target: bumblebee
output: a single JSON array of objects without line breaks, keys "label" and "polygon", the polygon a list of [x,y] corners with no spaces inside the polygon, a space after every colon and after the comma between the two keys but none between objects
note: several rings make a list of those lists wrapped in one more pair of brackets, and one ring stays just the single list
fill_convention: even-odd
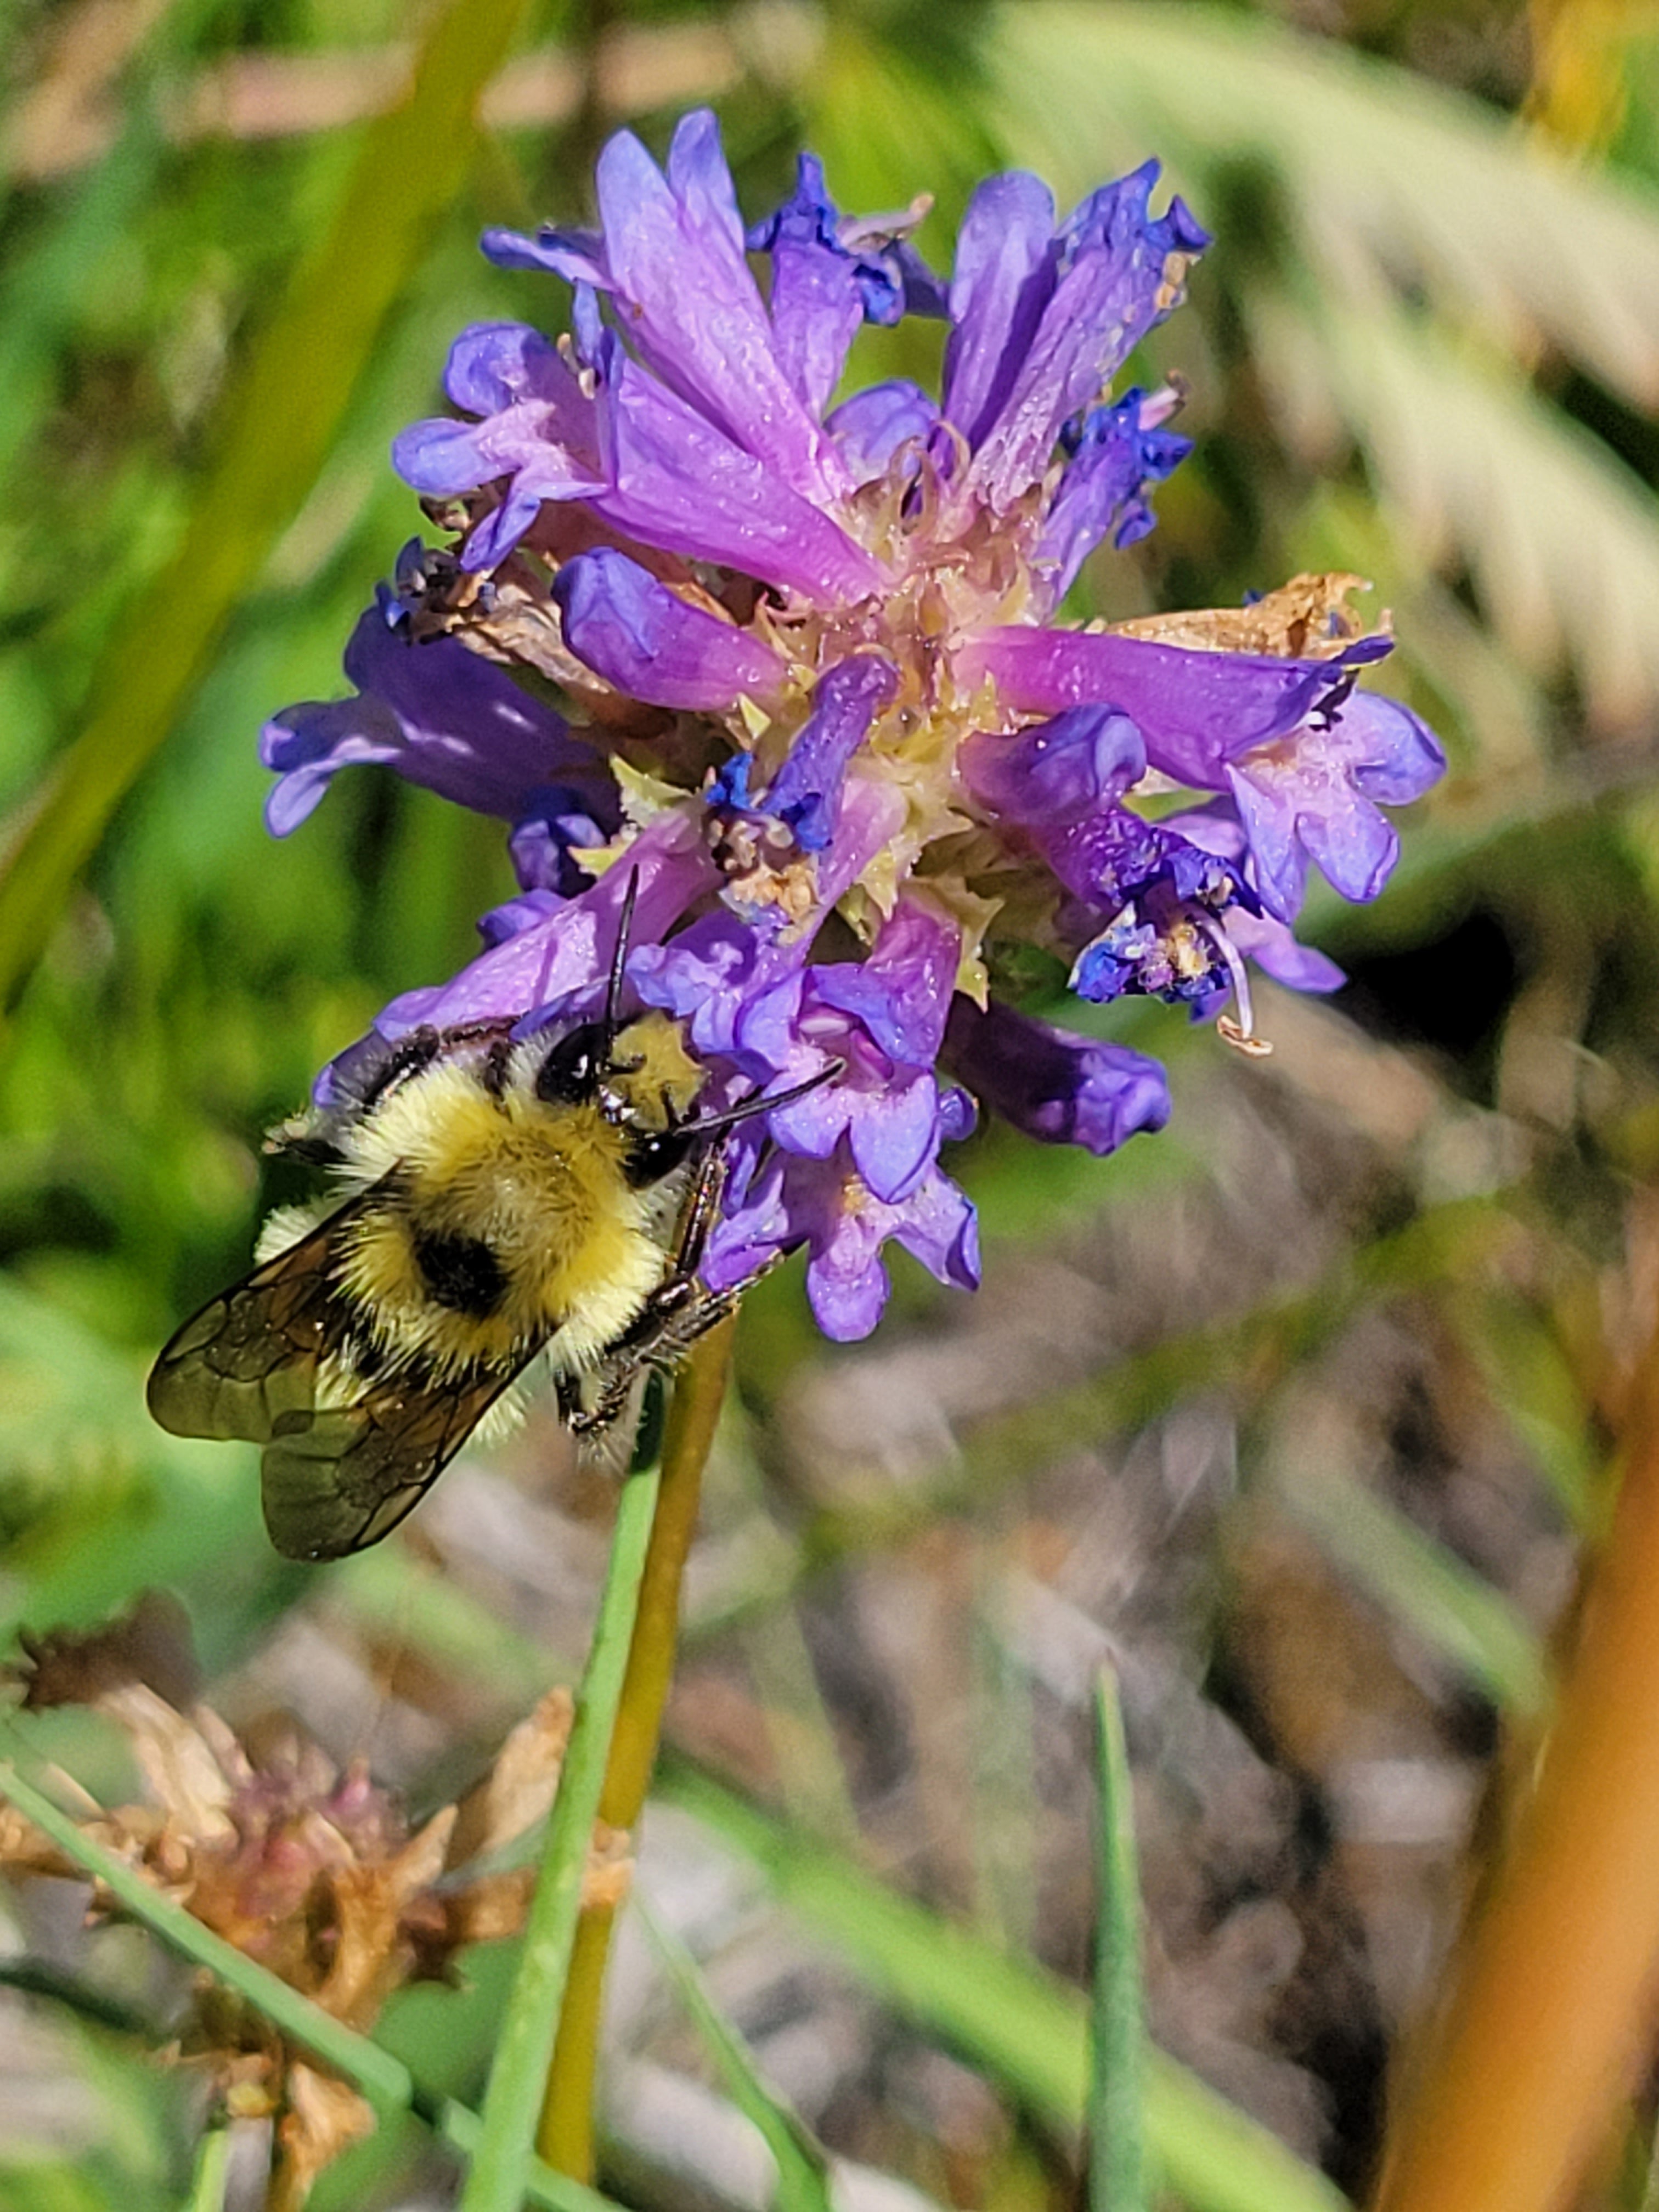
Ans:
[{"label": "bumblebee", "polygon": [[537,1355],[544,1357],[567,1425],[589,1440],[617,1431],[649,1370],[672,1368],[704,1332],[733,1309],[747,1283],[714,1294],[696,1277],[723,1183],[722,1134],[738,1122],[792,1101],[835,1074],[698,1118],[692,1110],[705,1078],[675,1021],[653,1011],[623,1022],[620,1012],[633,891],[629,886],[602,1015],[515,1040],[506,1025],[418,1030],[350,1074],[349,1097],[274,1132],[270,1146],[330,1170],[340,1200],[329,1209],[284,1209],[267,1222],[253,1272],[185,1322],[162,1350],[148,1380],[149,1413],[173,1434],[261,1443],[264,1522],[277,1551],[295,1559],[330,1559],[373,1545],[399,1523],[481,1422],[509,1427],[520,1407],[514,1384]]}]

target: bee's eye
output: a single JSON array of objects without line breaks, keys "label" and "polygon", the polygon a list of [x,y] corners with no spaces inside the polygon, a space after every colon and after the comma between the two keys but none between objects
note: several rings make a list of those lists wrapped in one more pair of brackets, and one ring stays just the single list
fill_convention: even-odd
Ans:
[{"label": "bee's eye", "polygon": [[597,1094],[600,1073],[608,1053],[608,1031],[602,1023],[585,1023],[571,1031],[550,1048],[536,1078],[536,1097],[548,1103],[578,1104],[591,1103]]},{"label": "bee's eye", "polygon": [[684,1162],[693,1140],[683,1132],[672,1129],[657,1133],[635,1131],[629,1136],[624,1170],[629,1183],[635,1188],[645,1188],[664,1178]]}]

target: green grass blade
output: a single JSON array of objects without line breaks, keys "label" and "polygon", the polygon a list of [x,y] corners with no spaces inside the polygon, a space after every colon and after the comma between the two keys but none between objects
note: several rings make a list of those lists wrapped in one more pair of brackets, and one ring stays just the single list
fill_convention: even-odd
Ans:
[{"label": "green grass blade", "polygon": [[1131,1781],[1120,1698],[1115,1677],[1103,1674],[1097,1686],[1097,1806],[1096,1844],[1097,1918],[1091,2008],[1091,2069],[1087,2122],[1090,2212],[1146,2212],[1149,2203],[1144,2121],[1146,2034],[1142,1978],[1139,1891]]},{"label": "green grass blade", "polygon": [[635,1906],[666,1966],[680,1999],[717,2063],[735,2103],[763,2136],[778,2166],[776,2203],[781,2212],[831,2212],[826,2154],[796,2113],[764,2084],[744,2044],[713,2002],[693,1955],[678,1936],[636,1899]]},{"label": "green grass blade", "polygon": [[[664,1774],[661,1793],[703,1820],[765,1871],[775,1894],[817,1933],[836,1945],[842,1963],[907,2017],[957,2050],[1051,2122],[1078,2127],[1085,2117],[1088,2085],[1087,2003],[1083,1995],[1030,1962],[1006,1958],[966,1931],[908,1899],[714,1782],[680,1765]],[[1194,2212],[1348,2212],[1343,2194],[1264,2128],[1155,2048],[1149,2051],[1144,2116],[1148,2148],[1167,2187]]]},{"label": "green grass blade", "polygon": [[208,2125],[198,2144],[186,2212],[222,2212],[230,2161],[231,2137],[228,2127],[222,2122]]},{"label": "green grass blade", "polygon": [[480,2147],[460,2201],[460,2212],[517,2212],[533,2156],[533,2145],[580,1907],[583,1882],[626,1670],[644,1565],[659,1486],[655,1472],[633,1475],[623,1486],[604,1591],[524,1942],[519,1971],[504,2017],[483,2108]]},{"label": "green grass blade", "polygon": [[[9,1760],[0,1759],[0,1792],[89,1876],[100,1882],[130,1915],[171,1947],[214,1974],[266,2017],[281,2033],[353,2084],[384,2117],[408,2110],[424,2120],[465,2156],[475,2154],[483,2135],[479,2116],[450,2099],[433,2099],[421,2091],[405,2066],[374,2041],[343,2026],[299,1991],[231,1945],[82,1830]],[[537,2163],[524,2184],[524,2195],[549,2212],[617,2212],[609,2199]]]},{"label": "green grass blade", "polygon": [[1273,1493],[1287,1511],[1337,1566],[1510,1715],[1535,1721],[1547,1711],[1552,1687],[1542,1644],[1516,1607],[1450,1551],[1351,1475],[1322,1458],[1274,1469]]},{"label": "green grass blade", "polygon": [[114,808],[166,736],[228,620],[313,484],[388,312],[426,247],[431,222],[458,187],[473,150],[477,98],[500,64],[524,14],[524,0],[453,0],[435,16],[419,53],[409,97],[371,126],[342,206],[237,379],[227,404],[222,447],[178,550],[110,642],[93,679],[85,726],[58,766],[0,878],[0,1004],[9,1008],[47,940],[75,875],[93,852]]}]

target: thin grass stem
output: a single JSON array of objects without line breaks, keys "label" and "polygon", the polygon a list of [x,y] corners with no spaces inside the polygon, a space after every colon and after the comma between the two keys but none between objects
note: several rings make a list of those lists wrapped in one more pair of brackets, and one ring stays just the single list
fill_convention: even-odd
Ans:
[{"label": "thin grass stem", "polygon": [[1097,1686],[1097,1805],[1096,1844],[1097,1919],[1091,2023],[1091,2075],[1088,2106],[1089,2212],[1146,2212],[1149,2201],[1144,2109],[1146,2054],[1139,1879],[1130,1774],[1116,1679],[1103,1673]]},{"label": "thin grass stem", "polygon": [[222,2118],[207,2126],[197,2144],[190,2193],[186,2202],[186,2212],[222,2212],[230,2164],[231,2136],[228,2124]]}]

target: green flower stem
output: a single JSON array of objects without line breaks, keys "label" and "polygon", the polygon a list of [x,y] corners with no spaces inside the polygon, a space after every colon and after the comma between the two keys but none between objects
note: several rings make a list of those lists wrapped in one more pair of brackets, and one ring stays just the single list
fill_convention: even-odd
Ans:
[{"label": "green flower stem", "polygon": [[[676,1656],[683,1576],[699,1516],[702,1475],[723,1402],[730,1366],[734,1321],[728,1320],[704,1336],[694,1348],[677,1382],[666,1425],[659,1494],[621,1699],[598,1810],[599,1818],[617,1831],[632,1831],[643,1812]],[[597,1902],[582,1909],[537,2136],[537,2148],[547,2165],[586,2184],[593,2171],[592,2112],[604,1978],[615,1913],[615,1905]]]},{"label": "green flower stem", "polygon": [[515,1979],[505,2012],[481,2115],[481,2141],[459,2202],[459,2212],[519,2212],[532,2165],[538,2114],[575,1944],[583,1887],[642,1595],[648,1545],[653,1538],[662,1478],[654,1471],[631,1476],[622,1489],[605,1586]]}]

